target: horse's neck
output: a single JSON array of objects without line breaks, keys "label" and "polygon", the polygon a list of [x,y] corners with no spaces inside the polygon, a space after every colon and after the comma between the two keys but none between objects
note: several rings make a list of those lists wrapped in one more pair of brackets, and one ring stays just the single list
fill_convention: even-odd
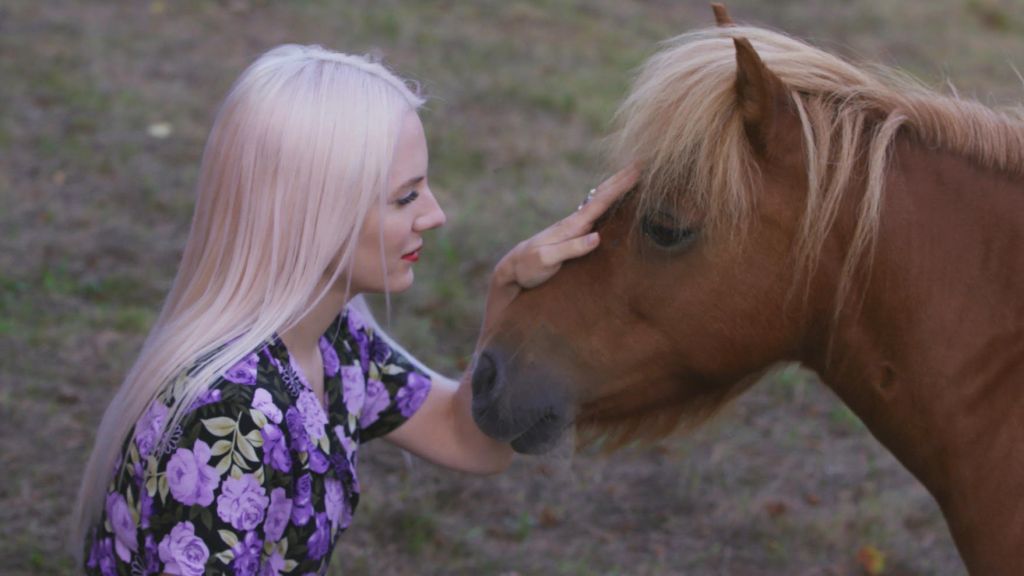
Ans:
[{"label": "horse's neck", "polygon": [[971,572],[989,574],[1024,573],[1024,556],[1018,549],[1024,538],[1024,178],[978,168],[965,159],[898,141],[886,190],[878,243],[862,303],[853,303],[828,338],[832,351],[817,350],[808,361],[876,435],[933,493],[949,520],[951,529]]}]

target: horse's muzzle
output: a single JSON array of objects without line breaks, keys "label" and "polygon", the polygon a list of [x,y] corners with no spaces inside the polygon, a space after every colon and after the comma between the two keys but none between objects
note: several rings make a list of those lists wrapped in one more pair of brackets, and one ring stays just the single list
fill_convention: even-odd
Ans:
[{"label": "horse's muzzle", "polygon": [[503,355],[495,348],[489,347],[478,357],[472,378],[472,413],[477,426],[487,435],[504,442],[509,442],[515,451],[526,454],[541,454],[554,448],[572,421],[572,407],[565,383],[558,382],[550,373],[537,367],[512,365],[503,360]]}]

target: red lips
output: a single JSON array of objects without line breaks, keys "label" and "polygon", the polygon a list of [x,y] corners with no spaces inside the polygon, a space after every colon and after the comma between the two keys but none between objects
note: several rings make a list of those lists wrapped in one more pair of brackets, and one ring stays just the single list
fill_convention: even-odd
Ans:
[{"label": "red lips", "polygon": [[415,251],[409,253],[402,256],[402,259],[413,263],[418,261],[420,257],[420,249],[416,249]]}]

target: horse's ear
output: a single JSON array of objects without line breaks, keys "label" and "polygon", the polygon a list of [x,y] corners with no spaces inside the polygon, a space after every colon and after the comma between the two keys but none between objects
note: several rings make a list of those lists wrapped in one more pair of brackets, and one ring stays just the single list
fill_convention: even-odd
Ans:
[{"label": "horse's ear", "polygon": [[767,152],[786,110],[787,92],[781,80],[767,68],[747,38],[734,38],[737,62],[736,87],[738,110],[741,115],[748,138],[756,150],[762,154]]},{"label": "horse's ear", "polygon": [[735,26],[736,24],[731,18],[724,4],[720,3],[712,3],[711,6],[715,16],[716,26],[723,27]]}]

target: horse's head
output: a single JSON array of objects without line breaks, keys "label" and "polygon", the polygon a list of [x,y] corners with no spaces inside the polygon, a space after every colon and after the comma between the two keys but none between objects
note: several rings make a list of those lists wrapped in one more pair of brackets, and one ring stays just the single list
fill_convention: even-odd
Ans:
[{"label": "horse's head", "polygon": [[[758,50],[744,37],[755,30],[732,26],[699,33],[699,40],[668,49],[650,60],[620,112],[619,161],[635,160],[647,167],[640,183],[596,225],[603,241],[595,252],[564,267],[550,282],[519,295],[487,335],[473,375],[474,415],[481,429],[526,454],[549,450],[571,423],[611,434],[621,440],[666,434],[684,419],[700,419],[736,395],[775,362],[796,358],[807,330],[808,310],[818,305],[793,286],[799,258],[794,256],[807,200],[808,174],[800,107],[791,96],[791,88],[767,67],[757,51],[781,51],[786,47],[758,41]],[[829,249],[824,239],[816,249]]]}]

